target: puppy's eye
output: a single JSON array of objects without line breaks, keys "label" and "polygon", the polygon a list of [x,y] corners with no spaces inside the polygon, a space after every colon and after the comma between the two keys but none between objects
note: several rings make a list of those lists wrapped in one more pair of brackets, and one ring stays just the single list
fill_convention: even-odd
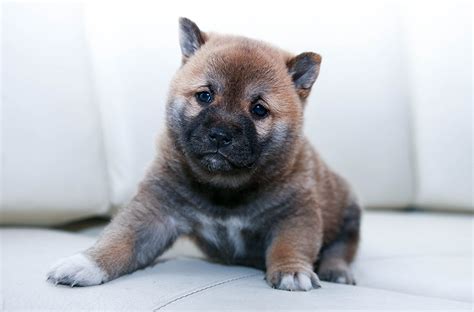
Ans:
[{"label": "puppy's eye", "polygon": [[267,116],[268,115],[268,111],[264,106],[260,104],[257,104],[253,106],[251,110],[254,115],[260,118],[263,118]]},{"label": "puppy's eye", "polygon": [[206,91],[201,91],[203,92],[197,92],[195,96],[198,101],[199,102],[203,104],[210,104],[213,100],[214,99],[212,94],[210,92]]}]

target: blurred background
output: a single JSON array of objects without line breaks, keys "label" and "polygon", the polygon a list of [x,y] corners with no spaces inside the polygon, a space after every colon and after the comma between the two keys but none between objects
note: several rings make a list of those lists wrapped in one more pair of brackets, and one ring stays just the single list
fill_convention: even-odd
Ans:
[{"label": "blurred background", "polygon": [[196,22],[202,30],[243,35],[266,41],[295,53],[313,51],[323,55],[322,69],[306,108],[306,133],[330,165],[351,181],[368,208],[416,208],[472,212],[472,116],[472,5],[470,1],[314,1],[239,1],[233,2],[199,1],[146,2],[68,1],[4,1],[2,5],[2,156],[1,189],[2,224],[54,224],[97,215],[108,215],[130,199],[155,153],[155,140],[164,124],[164,111],[169,83],[181,60],[178,42],[178,16],[185,16]]}]

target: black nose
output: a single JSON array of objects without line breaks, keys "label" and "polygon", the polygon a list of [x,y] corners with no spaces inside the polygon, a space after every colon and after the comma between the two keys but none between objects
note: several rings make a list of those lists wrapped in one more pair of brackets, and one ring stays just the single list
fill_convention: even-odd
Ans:
[{"label": "black nose", "polygon": [[226,130],[222,128],[214,127],[209,130],[209,134],[208,135],[210,142],[214,144],[218,147],[224,147],[230,145],[232,142],[232,135]]}]

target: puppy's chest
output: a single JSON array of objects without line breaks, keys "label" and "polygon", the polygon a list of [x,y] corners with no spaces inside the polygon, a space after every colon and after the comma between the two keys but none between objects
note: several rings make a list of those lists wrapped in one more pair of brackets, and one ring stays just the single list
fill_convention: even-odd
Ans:
[{"label": "puppy's chest", "polygon": [[197,219],[197,223],[194,232],[194,236],[202,250],[209,256],[223,261],[227,263],[243,264],[255,266],[261,266],[265,251],[265,238],[266,234],[259,223],[247,217],[238,217],[234,216],[225,218],[212,218],[201,214]]}]

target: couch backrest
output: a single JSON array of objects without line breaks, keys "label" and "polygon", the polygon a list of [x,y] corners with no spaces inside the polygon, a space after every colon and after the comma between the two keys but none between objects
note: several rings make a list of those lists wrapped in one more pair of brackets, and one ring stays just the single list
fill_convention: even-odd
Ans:
[{"label": "couch backrest", "polygon": [[[306,3],[311,9],[303,10],[275,2],[271,14],[260,14],[267,6],[254,1],[250,11],[246,5],[236,6],[224,14],[213,14],[220,10],[201,1],[165,7],[157,5],[115,4],[113,10],[104,2],[39,4],[11,1],[4,4],[3,34],[2,173],[2,223],[53,223],[110,212],[129,201],[155,151],[155,139],[163,125],[167,86],[180,61],[176,18],[181,15],[194,19],[202,29],[244,35],[269,41],[295,53],[312,50],[323,55],[322,70],[307,106],[305,128],[307,134],[329,163],[351,181],[368,207],[397,208],[420,206],[431,208],[472,210],[472,140],[471,55],[469,1],[426,6],[385,1],[346,2],[342,11],[339,4],[320,1]],[[207,14],[197,14],[205,6]]]},{"label": "couch backrest", "polygon": [[2,35],[2,146],[1,195],[2,223],[36,223],[49,224],[107,212],[109,208],[108,181],[99,110],[94,94],[92,71],[83,25],[82,7],[78,4],[34,4],[22,2],[3,3]]}]

